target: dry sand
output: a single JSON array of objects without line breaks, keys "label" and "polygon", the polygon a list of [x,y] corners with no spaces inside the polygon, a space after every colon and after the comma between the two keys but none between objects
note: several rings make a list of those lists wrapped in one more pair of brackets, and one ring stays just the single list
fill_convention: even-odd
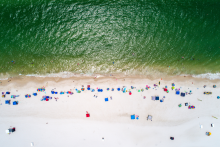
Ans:
[{"label": "dry sand", "polygon": [[[69,146],[74,147],[79,146],[110,147],[123,146],[130,147],[137,146],[144,147],[148,146],[167,147],[183,147],[187,146],[194,147],[205,147],[210,146],[215,147],[219,146],[220,126],[219,120],[211,116],[220,117],[219,109],[220,99],[216,99],[220,94],[219,90],[220,86],[219,81],[210,81],[206,79],[197,79],[189,77],[175,77],[164,79],[156,79],[152,80],[140,78],[120,78],[116,77],[100,78],[83,77],[63,79],[61,78],[45,78],[27,77],[25,78],[13,78],[10,82],[6,81],[2,81],[0,88],[1,92],[9,91],[12,93],[4,98],[0,98],[0,129],[1,146],[6,147],[29,147],[31,142],[34,142],[34,146],[45,147],[52,147]],[[192,90],[192,94],[184,97],[175,94],[175,90],[171,90],[171,83],[175,83],[175,88],[180,88],[182,92]],[[21,95],[15,99],[20,102],[18,106],[6,105],[5,100],[14,100],[9,97],[12,95]],[[69,94],[59,95],[52,95],[50,90],[54,89],[59,92],[72,90],[75,94],[67,96]],[[86,90],[78,94],[75,89],[81,89],[83,84],[85,87],[89,85],[96,90],[94,93]],[[132,91],[132,96],[127,92],[117,91],[116,88],[126,86]],[[159,95],[161,99],[165,95],[165,102],[152,101],[151,96]],[[11,126],[16,127],[16,132],[9,135],[4,132]],[[53,96],[51,101],[40,101],[43,95]],[[46,85],[46,92],[37,92],[36,89]],[[138,92],[137,90],[143,88],[145,89],[146,85],[152,86],[149,90],[144,90],[144,92]],[[190,105],[194,105],[196,109],[189,109],[184,105],[187,101]],[[131,120],[131,114],[139,115],[139,119]],[[162,91],[166,84],[170,92],[168,93]],[[153,122],[146,119],[148,115],[153,115]],[[210,91],[213,95],[204,95],[203,91]],[[158,84],[159,80],[161,83],[159,87],[154,88],[153,84]],[[90,113],[91,117],[86,118],[86,110]],[[25,98],[25,94],[32,94],[31,98]],[[212,132],[211,136],[204,135],[207,131]],[[97,91],[97,87],[103,89],[102,93]],[[35,92],[39,93],[36,97],[32,95]],[[217,88],[212,88],[213,84],[217,84]],[[175,138],[173,141],[169,139],[171,136]],[[182,108],[177,107],[181,102]],[[211,123],[215,124],[214,128],[211,127]],[[110,88],[115,88],[114,93]],[[54,97],[59,97],[57,102]],[[108,97],[108,102],[103,101]],[[137,89],[131,89],[131,85]],[[203,125],[203,129],[200,129],[200,125]],[[204,89],[203,85],[208,85]],[[109,87],[110,91],[105,90]],[[142,98],[146,95],[146,99]],[[98,96],[96,99],[94,95]]]}]

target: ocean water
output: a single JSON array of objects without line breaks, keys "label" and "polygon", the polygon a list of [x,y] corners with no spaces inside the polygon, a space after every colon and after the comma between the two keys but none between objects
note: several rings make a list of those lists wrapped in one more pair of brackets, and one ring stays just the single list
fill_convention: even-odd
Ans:
[{"label": "ocean water", "polygon": [[32,75],[41,75],[56,74],[62,72],[81,74],[111,74],[142,75],[177,75],[188,74],[197,76],[209,74],[217,75],[220,71],[220,1],[214,0],[205,1],[203,0],[148,0],[144,1],[132,0],[127,1],[123,0],[116,1],[110,0],[99,0],[94,1],[90,0],[16,0],[1,0],[0,5],[0,70],[1,76]]}]

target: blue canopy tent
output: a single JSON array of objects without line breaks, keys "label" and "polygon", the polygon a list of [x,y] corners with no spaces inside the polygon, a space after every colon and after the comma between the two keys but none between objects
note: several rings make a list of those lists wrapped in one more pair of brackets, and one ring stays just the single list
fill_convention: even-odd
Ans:
[{"label": "blue canopy tent", "polygon": [[18,105],[18,101],[13,101],[13,105]]},{"label": "blue canopy tent", "polygon": [[181,96],[184,97],[185,97],[185,93],[181,92]]},{"label": "blue canopy tent", "polygon": [[9,104],[10,106],[10,100],[5,100],[5,104]]},{"label": "blue canopy tent", "polygon": [[135,119],[135,115],[131,115],[131,119]]},{"label": "blue canopy tent", "polygon": [[179,95],[180,93],[180,91],[176,91],[176,94]]},{"label": "blue canopy tent", "polygon": [[159,96],[157,96],[156,95],[155,100],[159,100]]},{"label": "blue canopy tent", "polygon": [[108,98],[105,98],[105,101],[108,101]]}]

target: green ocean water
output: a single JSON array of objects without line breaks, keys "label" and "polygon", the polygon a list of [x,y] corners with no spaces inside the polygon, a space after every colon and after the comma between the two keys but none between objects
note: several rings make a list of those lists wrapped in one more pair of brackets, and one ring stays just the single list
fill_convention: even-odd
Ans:
[{"label": "green ocean water", "polygon": [[0,0],[0,70],[1,76],[8,75],[42,75],[56,73],[65,72],[91,74],[95,73],[104,74],[110,74],[119,73],[129,75],[170,75],[191,74],[195,75],[209,73],[220,73],[220,1],[188,0],[154,0],[140,1],[136,0],[124,1],[101,0],[99,1],[83,0],[79,1],[51,0],[34,0],[30,1],[26,0]]}]

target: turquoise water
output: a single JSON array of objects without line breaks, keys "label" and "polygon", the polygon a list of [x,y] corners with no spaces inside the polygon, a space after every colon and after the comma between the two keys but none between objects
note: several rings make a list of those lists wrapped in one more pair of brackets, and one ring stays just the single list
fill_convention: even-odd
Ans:
[{"label": "turquoise water", "polygon": [[37,74],[39,75],[64,71],[89,74],[96,73],[104,74],[117,73],[136,75],[149,75],[164,74],[168,75],[191,74],[220,73],[220,1],[186,0],[175,0],[165,1],[161,0],[135,1],[111,1],[107,0],[95,1],[67,1],[59,0],[55,1],[43,0],[35,0],[11,1],[1,0],[0,6],[0,73],[4,74],[15,75],[21,74],[25,75],[30,74]]}]

